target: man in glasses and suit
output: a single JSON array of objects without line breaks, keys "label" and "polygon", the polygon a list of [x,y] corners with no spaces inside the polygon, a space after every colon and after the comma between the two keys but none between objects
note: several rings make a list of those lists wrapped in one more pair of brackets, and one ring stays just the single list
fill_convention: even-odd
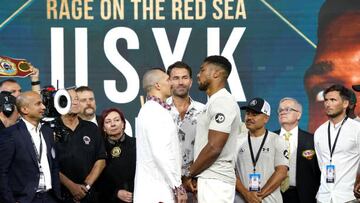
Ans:
[{"label": "man in glasses and suit", "polygon": [[281,191],[284,203],[307,203],[316,202],[315,196],[320,184],[320,171],[318,166],[314,148],[314,144],[313,135],[300,129],[298,125],[302,114],[302,106],[295,98],[285,97],[279,101],[278,114],[279,123],[282,128],[275,132],[279,134],[285,141],[288,148],[287,155],[289,162],[289,166],[288,177],[282,182]]}]

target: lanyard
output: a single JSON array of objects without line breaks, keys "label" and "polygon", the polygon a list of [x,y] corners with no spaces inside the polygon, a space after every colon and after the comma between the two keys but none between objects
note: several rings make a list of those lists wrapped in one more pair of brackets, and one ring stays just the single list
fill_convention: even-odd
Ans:
[{"label": "lanyard", "polygon": [[41,170],[41,165],[42,149],[42,138],[40,130],[39,131],[40,143],[39,152],[36,147],[33,139],[31,135],[31,138],[32,142],[37,158],[39,167]]},{"label": "lanyard", "polygon": [[255,174],[256,170],[256,164],[260,156],[260,154],[264,145],[268,134],[268,130],[266,130],[265,135],[262,141],[259,149],[257,153],[256,158],[254,158],[254,155],[251,142],[250,134],[248,131],[248,141],[251,157],[253,165],[253,170]]},{"label": "lanyard", "polygon": [[335,145],[331,146],[330,128],[330,122],[329,120],[328,129],[328,140],[330,155],[330,165],[332,161],[332,156],[334,152],[337,142],[339,135],[343,125],[347,119],[348,117],[346,116],[342,122],[338,131],[335,139],[334,144]]}]

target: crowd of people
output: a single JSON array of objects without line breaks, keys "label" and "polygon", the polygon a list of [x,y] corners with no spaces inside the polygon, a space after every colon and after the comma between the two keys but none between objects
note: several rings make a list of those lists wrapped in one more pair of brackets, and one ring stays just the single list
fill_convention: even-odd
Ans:
[{"label": "crowd of people", "polygon": [[[135,137],[129,135],[126,131],[127,121],[123,112],[117,108],[105,108],[100,115],[96,116],[96,105],[94,93],[91,88],[83,86],[66,90],[71,100],[71,107],[69,112],[56,118],[56,126],[62,130],[53,132],[53,128],[42,121],[46,108],[39,92],[41,84],[37,81],[31,83],[36,87],[31,91],[23,92],[15,80],[9,79],[0,82],[0,155],[0,202],[63,202],[67,203],[80,202],[92,203],[101,202],[177,202],[181,203],[256,202],[324,202],[357,202],[360,195],[360,124],[355,118],[356,97],[353,91],[338,84],[330,85],[323,93],[325,114],[329,119],[317,128],[314,135],[299,128],[298,124],[302,115],[302,104],[294,98],[286,97],[280,100],[277,110],[280,129],[272,132],[265,127],[273,111],[268,102],[262,98],[253,98],[244,106],[239,107],[232,95],[225,88],[227,79],[231,72],[231,63],[223,56],[214,55],[205,58],[197,75],[199,90],[204,91],[208,97],[207,103],[203,104],[192,99],[189,94],[192,83],[192,68],[185,63],[178,61],[168,67],[166,72],[160,68],[153,68],[146,71],[143,77],[142,84],[147,95],[145,104],[141,108],[137,118],[137,125]],[[245,112],[244,122],[241,121],[240,109]]]}]

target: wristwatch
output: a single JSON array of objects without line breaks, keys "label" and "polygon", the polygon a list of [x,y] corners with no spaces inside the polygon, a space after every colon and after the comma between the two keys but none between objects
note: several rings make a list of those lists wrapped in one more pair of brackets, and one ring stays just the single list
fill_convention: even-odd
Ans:
[{"label": "wristwatch", "polygon": [[91,187],[89,184],[86,184],[85,187],[88,191],[92,188]]},{"label": "wristwatch", "polygon": [[184,174],[184,177],[188,178],[192,178],[192,177],[191,173],[189,169],[191,167],[187,167]]}]

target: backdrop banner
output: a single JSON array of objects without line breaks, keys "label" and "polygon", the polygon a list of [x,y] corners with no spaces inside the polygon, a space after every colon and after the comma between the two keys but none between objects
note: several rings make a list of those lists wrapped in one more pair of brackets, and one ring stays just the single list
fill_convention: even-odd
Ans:
[{"label": "backdrop banner", "polygon": [[[273,109],[268,128],[274,130],[279,128],[276,110],[281,97],[294,97],[302,103],[304,111],[300,126],[307,130],[308,122],[308,100],[304,85],[304,73],[311,65],[315,54],[317,41],[317,20],[319,9],[324,1],[302,0],[287,1],[267,0],[130,0],[2,0],[0,11],[0,55],[23,59],[39,69],[42,86],[59,84],[59,88],[86,85],[93,89],[95,93],[98,115],[104,108],[117,107],[122,110],[134,129],[135,120],[140,108],[140,96],[145,94],[141,86],[142,75],[148,69],[154,67],[166,67],[177,61],[183,61],[193,68],[193,85],[190,93],[193,99],[205,103],[207,99],[206,92],[199,92],[196,75],[203,60],[208,55],[222,55],[228,58],[233,67],[227,87],[241,106],[254,97],[261,97],[267,100]],[[25,91],[31,88],[29,78],[15,78]]]}]

